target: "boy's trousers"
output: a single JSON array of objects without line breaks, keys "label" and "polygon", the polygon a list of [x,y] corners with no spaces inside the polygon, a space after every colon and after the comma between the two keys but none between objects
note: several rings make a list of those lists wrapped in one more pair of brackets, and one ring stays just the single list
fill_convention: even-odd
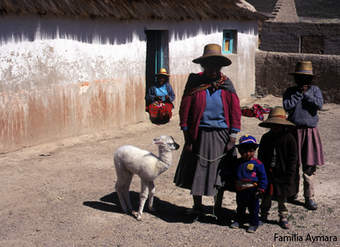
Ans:
[{"label": "boy's trousers", "polygon": [[250,215],[250,225],[254,226],[258,226],[259,224],[259,199],[257,195],[256,196],[257,188],[255,187],[251,188],[238,191],[236,193],[237,209],[237,213],[236,217],[238,222],[243,224],[246,220],[245,216],[246,210],[247,207]]}]

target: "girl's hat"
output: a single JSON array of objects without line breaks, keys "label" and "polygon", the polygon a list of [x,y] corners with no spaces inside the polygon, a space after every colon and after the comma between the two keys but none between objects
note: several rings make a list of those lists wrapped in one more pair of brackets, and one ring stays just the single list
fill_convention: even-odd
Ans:
[{"label": "girl's hat", "polygon": [[305,75],[314,76],[313,72],[312,63],[311,61],[301,61],[296,63],[295,72],[290,73],[288,74],[295,75]]},{"label": "girl's hat", "polygon": [[232,63],[230,59],[229,59],[221,53],[221,46],[217,44],[209,44],[205,46],[204,49],[203,55],[193,60],[194,63],[201,64],[208,60],[212,61],[222,66],[228,66]]},{"label": "girl's hat", "polygon": [[276,107],[271,110],[267,119],[267,120],[264,121],[260,123],[259,124],[260,127],[270,128],[276,125],[293,126],[295,126],[296,125],[287,120],[286,114],[285,110],[281,107]]},{"label": "girl's hat", "polygon": [[245,145],[253,146],[255,149],[256,147],[257,149],[258,145],[255,138],[253,136],[249,135],[243,135],[245,136],[241,136],[239,140],[239,144],[235,146],[239,147]]},{"label": "girl's hat", "polygon": [[169,77],[171,75],[168,74],[166,69],[164,68],[160,68],[159,73],[156,74],[156,76],[165,76]]}]

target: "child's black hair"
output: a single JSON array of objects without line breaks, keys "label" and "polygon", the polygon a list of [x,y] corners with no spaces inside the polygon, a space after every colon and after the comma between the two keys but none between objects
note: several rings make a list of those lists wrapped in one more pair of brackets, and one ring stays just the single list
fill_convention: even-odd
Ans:
[{"label": "child's black hair", "polygon": [[255,151],[258,147],[258,144],[252,143],[245,143],[237,145],[238,150],[241,154],[242,151],[246,152],[252,149]]}]

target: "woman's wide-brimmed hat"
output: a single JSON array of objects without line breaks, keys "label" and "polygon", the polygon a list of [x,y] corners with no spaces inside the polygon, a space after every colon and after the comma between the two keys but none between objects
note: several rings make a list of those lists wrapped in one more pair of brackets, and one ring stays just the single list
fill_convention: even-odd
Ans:
[{"label": "woman's wide-brimmed hat", "polygon": [[310,61],[301,61],[296,63],[295,72],[290,73],[288,74],[295,75],[303,75],[314,76],[313,71],[312,62]]},{"label": "woman's wide-brimmed hat", "polygon": [[289,121],[286,116],[286,111],[281,107],[276,107],[271,110],[267,119],[259,124],[260,127],[270,128],[276,125],[293,126],[295,126],[295,124]]},{"label": "woman's wide-brimmed hat", "polygon": [[217,44],[207,44],[204,48],[204,50],[203,55],[193,60],[194,63],[201,64],[209,60],[222,66],[228,66],[232,63],[230,59],[229,59],[221,53],[221,46]]},{"label": "woman's wide-brimmed hat", "polygon": [[159,72],[155,75],[158,76],[164,76],[168,77],[171,75],[168,74],[166,69],[164,68],[160,68]]}]

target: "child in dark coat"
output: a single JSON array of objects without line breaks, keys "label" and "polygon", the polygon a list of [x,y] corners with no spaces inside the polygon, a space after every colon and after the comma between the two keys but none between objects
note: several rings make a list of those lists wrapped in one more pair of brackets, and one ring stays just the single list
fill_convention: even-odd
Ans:
[{"label": "child in dark coat", "polygon": [[255,152],[258,146],[255,138],[249,135],[244,135],[239,140],[239,145],[237,145],[238,150],[241,156],[236,163],[236,190],[237,212],[236,220],[231,224],[230,228],[237,228],[245,222],[245,212],[247,207],[250,215],[250,225],[246,232],[254,233],[257,229],[259,224],[259,195],[264,193],[266,189],[267,185],[267,179],[264,167],[262,163],[258,159],[254,158]]},{"label": "child in dark coat", "polygon": [[269,213],[273,196],[277,199],[278,204],[279,222],[280,226],[285,229],[289,229],[288,218],[288,211],[285,205],[288,197],[295,194],[295,190],[294,181],[298,159],[297,144],[294,136],[288,130],[289,126],[294,126],[294,124],[287,120],[285,110],[281,107],[275,107],[270,113],[266,121],[260,123],[259,126],[269,128],[271,129],[262,136],[258,152],[258,158],[263,162],[268,178],[269,185],[267,190],[263,197],[261,205],[261,219],[265,222]]}]

